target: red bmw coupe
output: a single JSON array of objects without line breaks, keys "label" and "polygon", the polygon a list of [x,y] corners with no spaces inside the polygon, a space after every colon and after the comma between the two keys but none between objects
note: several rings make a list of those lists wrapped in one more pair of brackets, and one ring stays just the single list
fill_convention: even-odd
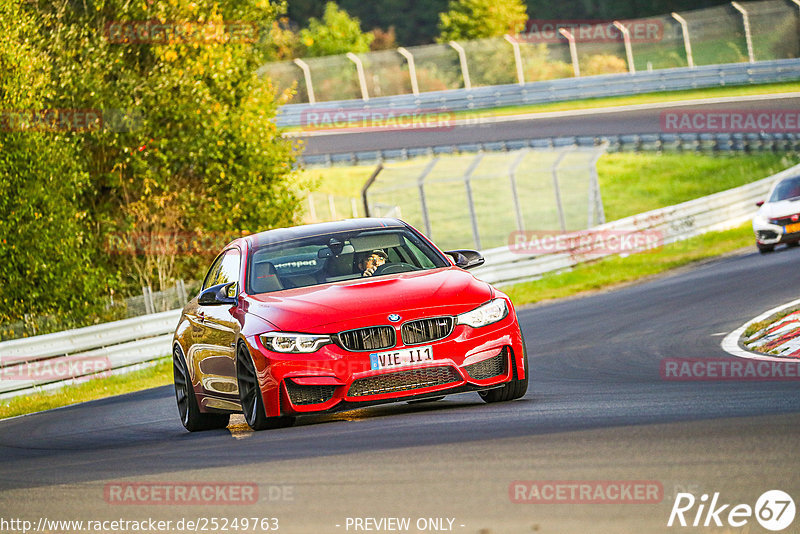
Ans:
[{"label": "red bmw coupe", "polygon": [[248,425],[257,430],[292,425],[297,415],[325,413],[390,402],[435,400],[451,394],[476,390],[487,403],[521,398],[528,388],[528,371],[525,346],[512,303],[504,294],[464,270],[484,263],[481,254],[468,250],[443,252],[411,226],[399,220],[370,218],[318,224],[269,231],[237,239],[225,247],[212,263],[198,295],[185,306],[175,333],[173,345],[174,381],[178,408],[183,425],[190,431],[226,427],[231,413],[243,413]]}]

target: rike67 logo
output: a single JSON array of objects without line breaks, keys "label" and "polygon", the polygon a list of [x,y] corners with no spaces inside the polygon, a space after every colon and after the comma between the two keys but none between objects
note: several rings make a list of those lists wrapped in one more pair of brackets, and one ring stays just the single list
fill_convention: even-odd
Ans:
[{"label": "rike67 logo", "polygon": [[791,525],[795,517],[796,510],[794,502],[790,495],[780,490],[770,490],[762,494],[757,500],[753,508],[748,504],[736,504],[724,503],[720,498],[720,493],[715,491],[709,502],[709,494],[704,494],[698,499],[691,493],[678,493],[667,523],[667,527],[678,526],[707,527],[711,526],[722,527],[726,525],[737,528],[745,526],[754,517],[761,527],[770,531],[782,531]]}]

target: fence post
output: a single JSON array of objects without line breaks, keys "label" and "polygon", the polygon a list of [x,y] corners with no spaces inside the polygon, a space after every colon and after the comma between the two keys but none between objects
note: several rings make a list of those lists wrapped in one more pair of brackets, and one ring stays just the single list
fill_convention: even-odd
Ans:
[{"label": "fence post", "polygon": [[559,155],[551,168],[552,179],[553,183],[555,198],[557,206],[560,225],[563,232],[566,232],[566,225],[564,212],[560,192],[560,187],[558,179],[558,167],[563,159],[567,154],[569,149],[565,149]]},{"label": "fence post", "polygon": [[631,74],[635,74],[636,70],[632,51],[632,47],[629,30],[621,23],[618,21],[614,21],[613,24],[622,33],[625,47],[628,66],[628,69]]},{"label": "fence post", "polygon": [[181,304],[185,304],[188,300],[184,282],[182,279],[176,280],[176,288],[178,296],[181,302]]},{"label": "fence post", "polygon": [[516,71],[519,85],[524,85],[525,82],[524,77],[524,73],[521,56],[520,48],[519,44],[515,38],[509,34],[505,34],[504,39],[512,45],[516,67]]},{"label": "fence post", "polygon": [[694,64],[689,32],[688,25],[687,21],[681,16],[676,12],[672,12],[671,14],[674,19],[681,25],[683,38],[684,42],[685,51],[687,58],[687,63],[690,68],[694,68]]},{"label": "fence post", "polygon": [[309,192],[307,197],[309,206],[309,215],[311,219],[311,222],[317,222],[317,218],[314,201],[313,202],[312,194],[313,193]]},{"label": "fence post", "polygon": [[527,149],[523,149],[517,157],[512,163],[509,169],[509,175],[512,192],[512,196],[515,212],[518,231],[523,231],[525,230],[523,217],[520,204],[516,178],[516,171],[528,151]]},{"label": "fence post", "polygon": [[424,187],[424,182],[428,175],[433,169],[438,162],[439,158],[435,156],[424,169],[417,179],[418,190],[420,195],[421,209],[427,237],[432,238],[432,227],[429,215]]},{"label": "fence post", "polygon": [[597,169],[597,163],[599,159],[605,152],[609,143],[606,141],[598,148],[591,160],[589,165],[590,179],[590,188],[591,194],[589,210],[590,215],[588,223],[589,227],[596,225],[603,224],[605,221],[600,189],[599,184],[599,179]]},{"label": "fence post", "polygon": [[383,168],[383,164],[379,162],[375,169],[362,188],[361,193],[362,200],[364,209],[365,217],[371,217],[367,194],[369,189],[372,185]]},{"label": "fence post", "polygon": [[465,50],[461,45],[454,41],[450,41],[449,45],[458,53],[462,72],[462,76],[464,81],[464,89],[471,90],[471,85],[468,67]]},{"label": "fence post", "polygon": [[298,58],[293,60],[296,65],[301,68],[303,72],[307,90],[307,94],[310,104],[315,104],[315,97],[309,65],[304,61]]},{"label": "fence post", "polygon": [[349,59],[355,64],[359,81],[363,101],[368,101],[369,97],[368,92],[365,75],[362,62],[360,58],[356,55],[349,51],[345,56]]},{"label": "fence post", "polygon": [[328,199],[329,209],[331,216],[331,220],[335,220],[338,218],[336,214],[336,209],[334,196],[332,194],[328,194]]},{"label": "fence post", "polygon": [[146,314],[151,314],[155,313],[155,309],[153,300],[152,289],[148,286],[143,286],[142,288],[143,298],[145,306],[145,310]]},{"label": "fence post", "polygon": [[406,60],[408,65],[409,70],[409,74],[412,92],[415,96],[419,96],[419,89],[415,66],[415,61],[412,53],[404,47],[398,47],[397,50]]},{"label": "fence post", "polygon": [[745,32],[745,36],[748,55],[749,61],[751,63],[755,62],[749,20],[749,16],[746,10],[738,3],[738,2],[734,1],[730,4],[738,11],[742,14],[743,24]]},{"label": "fence post", "polygon": [[473,236],[476,249],[479,250],[482,248],[480,238],[477,220],[471,186],[471,177],[484,155],[483,153],[478,153],[470,164],[464,176],[464,180],[467,198],[471,221]]},{"label": "fence post", "polygon": [[577,49],[575,39],[573,34],[568,31],[564,28],[560,28],[559,31],[569,42],[569,46],[573,67],[575,77],[580,77],[580,70],[577,53]]}]

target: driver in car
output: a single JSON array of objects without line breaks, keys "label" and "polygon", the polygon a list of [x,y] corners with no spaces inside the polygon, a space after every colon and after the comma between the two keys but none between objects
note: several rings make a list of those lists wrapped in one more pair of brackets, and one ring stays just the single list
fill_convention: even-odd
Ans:
[{"label": "driver in car", "polygon": [[373,250],[369,255],[365,257],[359,262],[358,267],[362,272],[362,276],[365,277],[372,276],[378,267],[385,264],[387,262],[388,258],[387,254],[382,250]]}]

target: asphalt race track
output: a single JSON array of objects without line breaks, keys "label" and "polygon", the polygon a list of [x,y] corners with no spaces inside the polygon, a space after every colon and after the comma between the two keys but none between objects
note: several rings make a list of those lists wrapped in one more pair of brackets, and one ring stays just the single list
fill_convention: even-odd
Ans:
[{"label": "asphalt race track", "polygon": [[[800,274],[800,249],[781,249],[764,257],[753,249],[622,289],[518,310],[531,356],[532,386],[524,400],[486,406],[475,393],[453,396],[437,403],[395,405],[302,420],[293,428],[252,433],[240,421],[227,430],[189,434],[180,426],[171,388],[164,387],[0,422],[0,518],[97,520],[102,519],[278,517],[280,533],[360,532],[346,518],[409,517],[413,524],[420,518],[445,518],[439,531],[482,533],[764,532],[752,517],[746,527],[667,528],[675,493],[720,494],[720,502],[754,506],[761,493],[776,488],[800,498],[800,388],[797,381],[663,381],[659,371],[662,358],[721,358],[721,337],[767,309],[795,298]],[[664,487],[660,502],[645,504],[512,504],[508,487],[515,481],[655,481]],[[104,493],[108,485],[123,482],[181,483],[196,482],[258,484],[257,504],[120,504]],[[785,532],[800,532],[799,516]]]},{"label": "asphalt race track", "polygon": [[305,145],[304,154],[309,155],[461,144],[566,136],[589,136],[657,133],[662,131],[661,116],[662,111],[772,111],[776,110],[793,111],[800,109],[800,94],[780,95],[773,96],[765,95],[758,100],[727,98],[725,102],[701,104],[682,104],[676,103],[651,105],[644,109],[612,108],[576,111],[548,113],[543,116],[504,120],[496,122],[478,122],[445,128],[377,130],[365,132],[345,132],[333,134],[323,129],[321,136],[312,130],[305,132],[303,139]]}]

